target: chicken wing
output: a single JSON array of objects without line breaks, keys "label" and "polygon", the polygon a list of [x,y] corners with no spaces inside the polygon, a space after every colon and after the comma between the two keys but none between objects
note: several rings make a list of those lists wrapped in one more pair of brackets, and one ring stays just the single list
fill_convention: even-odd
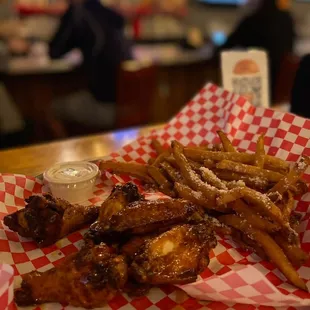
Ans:
[{"label": "chicken wing", "polygon": [[181,223],[196,223],[202,221],[204,216],[204,212],[202,208],[182,199],[160,199],[158,200],[148,200],[134,202],[128,205],[128,206],[112,216],[108,224],[104,226],[98,225],[95,228],[93,224],[90,230],[94,230],[98,229],[102,234],[121,233],[126,232],[126,235],[133,234],[144,234],[158,231],[159,229],[164,230],[173,225]]},{"label": "chicken wing", "polygon": [[144,200],[144,196],[140,194],[136,185],[130,182],[123,185],[116,185],[109,196],[102,204],[100,208],[98,220],[94,223],[91,228],[84,237],[86,242],[92,242],[98,244],[101,242],[113,242],[113,236],[102,235],[101,232],[105,230],[108,226],[111,218],[114,214],[116,214],[124,208],[130,203],[136,201],[140,201]]},{"label": "chicken wing", "polygon": [[123,256],[119,256],[112,254],[108,246],[103,243],[92,248],[84,247],[80,252],[72,254],[65,259],[65,261],[55,268],[42,273],[35,271],[25,275],[20,288],[15,291],[15,301],[18,306],[27,306],[49,302],[58,302],[72,305],[77,307],[92,308],[100,307],[113,298],[120,289],[123,288],[127,280],[127,265]]},{"label": "chicken wing", "polygon": [[22,209],[14,213],[4,217],[4,224],[23,237],[31,238],[41,247],[49,246],[70,233],[79,229],[85,225],[93,222],[98,218],[99,208],[95,206],[91,206],[73,205],[64,200],[54,197],[49,194],[46,194],[42,196],[30,196],[26,201],[28,204]]},{"label": "chicken wing", "polygon": [[98,221],[103,225],[107,224],[113,215],[120,211],[130,203],[136,201],[144,200],[144,197],[140,194],[136,185],[129,182],[124,185],[120,186],[121,185],[116,185],[113,189],[109,197],[102,204],[100,209]]},{"label": "chicken wing", "polygon": [[206,222],[194,225],[186,224],[177,226],[166,232],[145,241],[138,251],[134,253],[133,261],[130,268],[129,273],[138,283],[148,283],[153,285],[164,284],[182,284],[195,281],[197,277],[209,264],[209,251],[216,246],[217,242],[212,229]]}]

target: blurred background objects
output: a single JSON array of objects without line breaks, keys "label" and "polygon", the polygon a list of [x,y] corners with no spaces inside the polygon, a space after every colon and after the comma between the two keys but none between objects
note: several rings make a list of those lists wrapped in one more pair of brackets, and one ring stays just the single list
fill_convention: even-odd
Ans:
[{"label": "blurred background objects", "polygon": [[[272,96],[270,102],[271,106],[289,109],[295,77],[301,58],[310,52],[310,1],[302,0],[156,0],[100,0],[71,0],[0,0],[0,81],[2,89],[0,100],[6,100],[6,106],[11,106],[20,128],[14,128],[14,137],[0,126],[0,147],[4,148],[16,145],[36,143],[120,128],[140,126],[146,124],[167,122],[207,81],[221,85],[220,68],[217,55],[220,51],[229,49],[260,48],[265,49],[269,56],[270,87]],[[4,119],[10,122],[11,116],[1,108],[1,123]]]}]

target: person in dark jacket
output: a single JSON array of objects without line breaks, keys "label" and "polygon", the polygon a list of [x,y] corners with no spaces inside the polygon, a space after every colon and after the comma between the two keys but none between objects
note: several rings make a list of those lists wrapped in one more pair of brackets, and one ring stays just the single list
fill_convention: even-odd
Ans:
[{"label": "person in dark jacket", "polygon": [[299,68],[296,75],[292,91],[291,100],[291,112],[298,115],[303,117],[310,118],[310,53],[302,58]]},{"label": "person in dark jacket", "polygon": [[273,93],[278,73],[283,59],[286,54],[292,53],[295,35],[294,22],[292,17],[288,10],[278,8],[279,1],[275,0],[260,0],[257,5],[257,9],[251,14],[246,17],[238,24],[236,28],[228,38],[225,44],[221,46],[221,50],[237,47],[250,48],[262,48],[266,50],[269,56],[270,68],[270,75],[271,89]]},{"label": "person in dark jacket", "polygon": [[[49,53],[51,58],[58,58],[75,48],[80,49],[83,55],[84,61],[84,66],[87,72],[89,87],[88,92],[81,92],[59,101],[55,105],[55,111],[60,117],[65,118],[95,126],[105,123],[108,127],[114,125],[111,123],[114,116],[114,112],[116,97],[117,74],[120,64],[124,61],[132,58],[130,44],[126,39],[124,33],[125,20],[119,13],[102,5],[98,0],[71,0],[69,7],[61,19],[59,28],[50,43],[49,48]],[[98,115],[95,120],[92,111]]]}]

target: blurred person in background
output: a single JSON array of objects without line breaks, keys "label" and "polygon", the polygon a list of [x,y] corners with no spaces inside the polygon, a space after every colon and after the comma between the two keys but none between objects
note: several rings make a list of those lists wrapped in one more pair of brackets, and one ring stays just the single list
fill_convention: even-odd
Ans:
[{"label": "blurred person in background", "polygon": [[81,91],[64,98],[57,100],[53,106],[56,116],[66,121],[73,121],[94,128],[109,128],[113,127],[115,119],[115,108],[117,77],[120,64],[124,61],[131,59],[131,51],[129,43],[125,38],[124,33],[125,20],[121,14],[102,5],[99,0],[71,0],[67,10],[61,19],[59,27],[49,46],[49,53],[51,58],[58,58],[75,48],[79,48],[83,55],[89,85],[89,89],[85,91]]},{"label": "blurred person in background", "polygon": [[309,55],[304,56],[301,61],[295,79],[292,91],[291,100],[291,112],[298,115],[303,117],[310,118],[310,103],[309,99],[310,93],[310,53]]},{"label": "blurred person in background", "polygon": [[[27,123],[23,118],[18,108],[8,92],[4,83],[0,82],[0,149],[25,144],[29,141],[29,135]],[[0,70],[6,70],[9,57],[13,54],[22,54],[27,52],[29,45],[20,35],[22,27],[22,22],[16,18],[11,2],[6,0],[0,0]]]},{"label": "blurred person in background", "polygon": [[289,10],[291,4],[291,0],[250,0],[249,5],[251,9],[251,14],[247,16],[238,24],[236,28],[228,38],[226,42],[220,49],[223,50],[237,47],[250,48],[261,48],[267,51],[269,57],[270,75],[271,91],[274,95],[275,84],[280,67],[285,55],[292,54],[295,35],[294,22]]}]

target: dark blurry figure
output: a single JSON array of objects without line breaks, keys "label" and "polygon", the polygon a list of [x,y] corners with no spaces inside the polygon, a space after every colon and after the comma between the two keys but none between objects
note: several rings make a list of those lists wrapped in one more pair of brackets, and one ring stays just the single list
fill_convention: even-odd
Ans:
[{"label": "dark blurry figure", "polygon": [[282,60],[286,54],[292,53],[295,34],[293,18],[287,9],[288,9],[290,1],[286,1],[286,5],[282,4],[282,7],[278,6],[285,1],[269,0],[252,0],[252,2],[256,2],[257,9],[241,21],[234,31],[228,38],[225,44],[221,46],[221,50],[237,47],[252,48],[263,48],[268,52],[270,65],[271,90],[273,95],[277,76]]},{"label": "dark blurry figure", "polygon": [[110,9],[105,7],[97,0],[71,0],[69,7],[63,16],[58,30],[50,43],[50,58],[58,58],[75,48],[79,48],[83,54],[85,67],[88,75],[89,89],[85,92],[80,92],[55,103],[55,112],[62,118],[71,120],[93,126],[110,127],[114,125],[115,112],[116,90],[118,68],[122,62],[131,58],[131,50],[129,44],[125,38],[124,33],[125,20],[120,14]]},{"label": "dark blurry figure", "polygon": [[291,112],[298,115],[308,118],[310,118],[310,103],[309,99],[310,95],[310,54],[307,54],[301,61],[299,68],[297,72],[292,91],[291,102]]}]

